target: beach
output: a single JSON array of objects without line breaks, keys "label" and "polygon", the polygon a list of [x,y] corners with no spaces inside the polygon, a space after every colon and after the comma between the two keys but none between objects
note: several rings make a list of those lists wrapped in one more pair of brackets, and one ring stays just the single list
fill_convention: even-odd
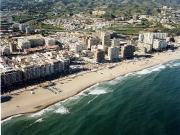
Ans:
[{"label": "beach", "polygon": [[[6,118],[14,115],[28,113],[35,112],[53,104],[60,101],[64,100],[77,94],[89,87],[97,83],[98,83],[111,80],[118,77],[129,73],[134,72],[153,66],[160,64],[165,63],[172,60],[180,59],[180,51],[178,50],[177,50],[173,52],[165,52],[153,54],[151,58],[148,58],[140,60],[129,60],[121,62],[116,66],[112,68],[105,68],[97,71],[93,71],[78,75],[78,76],[67,77],[67,78],[60,80],[54,80],[55,84],[56,84],[53,89],[54,92],[45,88],[39,86],[35,86],[30,88],[19,90],[18,91],[20,92],[13,93],[9,95],[13,96],[11,100],[7,102],[1,103],[1,119],[5,119]],[[31,93],[32,88],[34,92],[34,94],[31,94]],[[56,90],[56,94],[54,93]]]}]

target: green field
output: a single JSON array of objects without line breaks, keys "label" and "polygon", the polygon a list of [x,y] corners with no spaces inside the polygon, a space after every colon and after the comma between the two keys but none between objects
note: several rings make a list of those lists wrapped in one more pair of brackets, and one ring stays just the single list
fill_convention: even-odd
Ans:
[{"label": "green field", "polygon": [[130,25],[114,25],[110,27],[107,29],[112,30],[118,33],[118,34],[131,35],[138,35],[140,31],[143,31],[147,28],[149,27],[142,25],[134,25],[136,26]]},{"label": "green field", "polygon": [[54,26],[50,24],[39,23],[34,25],[33,24],[33,28],[38,29],[44,29],[45,30],[58,32],[59,31],[65,31],[63,27],[64,26]]}]

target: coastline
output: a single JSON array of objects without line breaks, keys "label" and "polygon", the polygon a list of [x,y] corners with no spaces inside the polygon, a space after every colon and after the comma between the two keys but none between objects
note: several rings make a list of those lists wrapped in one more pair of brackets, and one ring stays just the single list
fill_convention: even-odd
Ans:
[{"label": "coastline", "polygon": [[103,69],[99,70],[96,72],[91,71],[75,77],[70,78],[66,78],[62,80],[58,80],[58,79],[54,81],[56,84],[56,88],[61,90],[62,91],[57,94],[55,94],[44,88],[38,86],[34,88],[35,94],[30,94],[30,90],[26,90],[10,96],[14,97],[9,101],[4,103],[1,103],[1,120],[4,120],[10,117],[21,114],[33,113],[48,107],[56,103],[64,100],[73,96],[98,83],[109,81],[114,79],[120,76],[126,75],[126,74],[139,71],[156,65],[165,63],[174,60],[180,59],[180,51],[178,50],[174,52],[165,52],[158,54],[154,54],[152,58],[148,58],[140,61],[128,61],[120,62],[120,64],[115,67],[111,69]]}]

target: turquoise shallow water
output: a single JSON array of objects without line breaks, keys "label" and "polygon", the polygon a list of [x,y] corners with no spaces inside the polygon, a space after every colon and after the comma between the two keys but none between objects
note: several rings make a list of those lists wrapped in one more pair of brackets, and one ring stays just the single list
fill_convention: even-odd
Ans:
[{"label": "turquoise shallow water", "polygon": [[39,112],[12,118],[5,121],[1,124],[2,128],[2,135],[180,135],[180,61],[173,61],[163,65],[159,65],[120,77],[114,80],[96,85],[73,97],[64,101],[58,103]]}]

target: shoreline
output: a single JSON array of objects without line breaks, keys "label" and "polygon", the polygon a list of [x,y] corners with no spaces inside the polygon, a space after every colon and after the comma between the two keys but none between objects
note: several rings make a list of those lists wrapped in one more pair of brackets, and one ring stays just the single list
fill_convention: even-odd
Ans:
[{"label": "shoreline", "polygon": [[[7,119],[11,117],[16,117],[16,115],[21,115],[34,113],[44,109],[57,103],[65,100],[69,98],[74,96],[98,83],[101,83],[113,80],[119,77],[120,76],[124,76],[129,73],[137,72],[142,70],[148,68],[161,64],[168,63],[169,61],[180,60],[180,54],[179,49],[178,51],[172,52],[164,52],[157,55],[158,54],[156,54],[152,56],[154,57],[136,61],[129,61],[121,62],[116,66],[111,69],[102,69],[95,72],[93,71],[82,74],[82,75],[71,78],[66,78],[62,80],[56,80],[53,82],[57,83],[57,90],[59,87],[63,91],[56,95],[51,93],[50,91],[45,90],[38,86],[35,89],[35,93],[37,93],[38,94],[30,95],[28,90],[23,91],[19,94],[17,95],[13,95],[13,99],[9,101],[4,103],[1,103],[1,121],[5,121]],[[35,98],[37,100],[32,101],[31,98]],[[21,104],[22,102],[22,107],[17,105]],[[95,76],[97,80],[94,79]],[[80,82],[84,81],[84,83]],[[73,87],[68,87],[71,86]]]}]

